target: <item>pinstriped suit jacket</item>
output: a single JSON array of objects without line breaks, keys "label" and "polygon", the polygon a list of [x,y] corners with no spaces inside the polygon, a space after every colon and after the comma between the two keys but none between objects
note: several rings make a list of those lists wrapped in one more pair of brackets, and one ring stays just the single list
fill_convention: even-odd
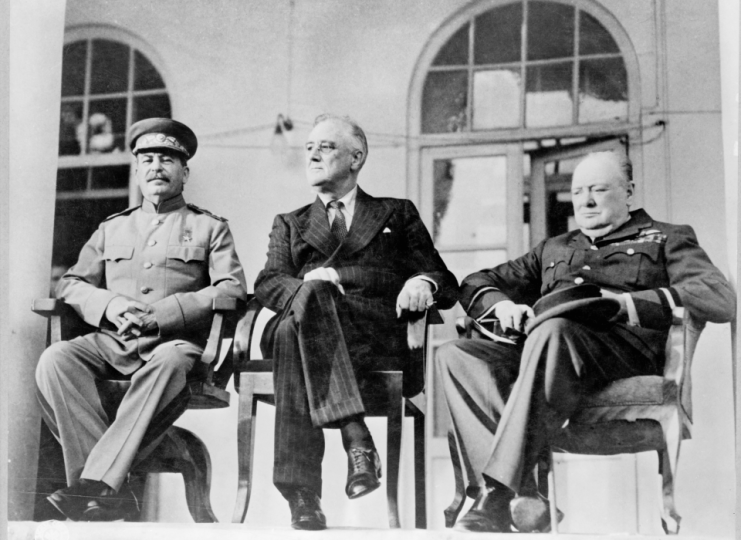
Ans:
[{"label": "pinstriped suit jacket", "polygon": [[[270,238],[267,264],[256,279],[255,294],[262,304],[281,315],[285,314],[295,293],[303,283],[304,275],[319,267],[334,267],[338,273],[345,292],[343,301],[352,312],[355,324],[351,335],[345,335],[346,340],[359,340],[372,343],[376,354],[380,343],[390,355],[399,355],[406,347],[406,325],[395,316],[396,299],[405,282],[413,276],[422,275],[434,280],[438,287],[435,298],[440,309],[450,309],[458,299],[458,283],[439,255],[413,203],[409,200],[371,197],[358,187],[355,212],[349,233],[341,245],[331,232],[325,207],[318,197],[314,203],[289,213],[276,216]],[[276,317],[267,325],[263,338],[263,351],[269,354],[272,349],[272,335],[281,317]]]}]

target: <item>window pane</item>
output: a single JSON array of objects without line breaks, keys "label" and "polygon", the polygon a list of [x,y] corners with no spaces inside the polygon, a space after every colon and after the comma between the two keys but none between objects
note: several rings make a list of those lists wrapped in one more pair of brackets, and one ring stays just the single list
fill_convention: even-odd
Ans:
[{"label": "window pane", "polygon": [[606,53],[619,53],[620,51],[616,43],[608,31],[593,17],[584,11],[580,11],[580,31],[579,54],[584,55]]},{"label": "window pane", "polygon": [[520,112],[521,78],[519,70],[500,69],[496,70],[478,71],[474,73],[473,106],[473,129],[487,129],[509,127],[516,127],[520,125]]},{"label": "window pane", "polygon": [[520,61],[521,57],[522,4],[518,2],[495,9],[478,16],[475,20],[474,54],[475,64],[489,64]]},{"label": "window pane", "polygon": [[572,123],[573,106],[572,89],[572,62],[527,67],[526,76],[526,127],[535,127],[568,125]]},{"label": "window pane", "polygon": [[618,119],[627,119],[628,105],[627,92],[628,88],[627,73],[622,58],[599,59],[580,61],[579,94],[579,123]]},{"label": "window pane", "polygon": [[447,268],[455,275],[459,282],[472,273],[479,270],[494,267],[507,261],[507,250],[480,250],[474,251],[444,252],[440,254],[446,264]]},{"label": "window pane", "polygon": [[84,191],[87,186],[88,168],[72,168],[70,169],[58,169],[57,174],[57,192]]},{"label": "window pane", "polygon": [[123,166],[97,167],[92,169],[92,189],[127,189],[129,186],[129,165],[121,165]]},{"label": "window pane", "polygon": [[462,131],[466,130],[466,116],[468,81],[467,71],[457,71],[433,72],[428,73],[425,83],[422,102],[422,132],[427,133],[438,133]]},{"label": "window pane", "polygon": [[574,55],[574,29],[575,7],[551,2],[530,1],[528,5],[527,56],[528,60],[537,60],[570,57]]},{"label": "window pane", "polygon": [[467,24],[457,31],[448,41],[439,52],[433,62],[433,65],[464,65],[468,63],[469,35],[469,24]]},{"label": "window pane", "polygon": [[171,118],[171,110],[170,101],[168,95],[158,95],[138,97],[134,99],[134,110],[133,121],[135,122],[142,119],[154,117],[158,117]]},{"label": "window pane", "polygon": [[87,41],[80,41],[64,46],[63,51],[62,82],[62,96],[82,95],[84,92],[84,88],[86,61]]},{"label": "window pane", "polygon": [[134,90],[146,90],[164,88],[165,86],[164,82],[158,72],[147,58],[139,52],[135,50],[135,62],[134,71],[135,77],[134,86]]},{"label": "window pane", "polygon": [[65,102],[61,104],[59,140],[59,155],[77,155],[81,153],[81,142],[84,136],[81,132],[82,102]]},{"label": "window pane", "polygon": [[106,40],[93,40],[92,47],[91,93],[96,94],[127,91],[128,85],[129,47],[123,44]]},{"label": "window pane", "polygon": [[435,160],[433,165],[434,183],[434,203],[433,238],[438,248],[480,245],[506,244],[507,238],[506,201],[507,159],[503,156],[484,156]]},{"label": "window pane", "polygon": [[124,150],[126,127],[126,98],[121,99],[91,100],[89,105],[90,115],[88,123],[88,153],[104,153]]}]

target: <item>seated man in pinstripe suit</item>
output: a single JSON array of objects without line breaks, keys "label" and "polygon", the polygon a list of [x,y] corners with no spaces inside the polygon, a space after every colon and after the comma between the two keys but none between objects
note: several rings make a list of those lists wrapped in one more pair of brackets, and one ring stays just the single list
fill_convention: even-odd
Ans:
[{"label": "seated man in pinstripe suit", "polygon": [[423,311],[435,302],[444,310],[453,306],[457,298],[457,282],[435,249],[414,205],[408,200],[370,197],[357,186],[357,178],[368,154],[367,141],[361,128],[349,118],[330,115],[318,116],[306,144],[306,174],[311,187],[318,195],[314,203],[275,218],[271,234],[267,264],[256,280],[255,293],[261,303],[279,314],[266,326],[262,350],[275,360],[276,425],[274,483],[290,504],[293,528],[311,530],[326,529],[326,520],[320,506],[321,486],[321,465],[324,449],[323,428],[339,428],[348,458],[347,496],[352,499],[368,494],[379,486],[381,463],[364,420],[364,409],[356,377],[369,358],[408,355],[404,312]]}]

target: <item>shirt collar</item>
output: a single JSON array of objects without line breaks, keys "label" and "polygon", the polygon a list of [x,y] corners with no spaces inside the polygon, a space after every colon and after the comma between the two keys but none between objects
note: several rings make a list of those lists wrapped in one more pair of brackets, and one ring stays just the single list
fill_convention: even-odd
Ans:
[{"label": "shirt collar", "polygon": [[[345,208],[346,212],[350,215],[354,215],[354,208],[356,200],[358,186],[356,185],[355,187],[342,197],[343,198],[338,199],[338,202],[342,202]],[[327,205],[333,200],[331,195],[323,193],[317,194],[324,205],[326,210]]]},{"label": "shirt collar", "polygon": [[182,194],[181,194],[161,202],[158,206],[148,200],[144,199],[141,206],[142,210],[146,213],[161,214],[170,212],[186,206],[186,203]]}]

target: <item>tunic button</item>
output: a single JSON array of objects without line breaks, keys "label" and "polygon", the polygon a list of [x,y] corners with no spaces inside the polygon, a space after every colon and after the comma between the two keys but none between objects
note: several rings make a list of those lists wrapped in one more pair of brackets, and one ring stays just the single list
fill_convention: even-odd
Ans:
[{"label": "tunic button", "polygon": [[593,250],[598,250],[598,247],[594,245],[593,245],[589,248]]},{"label": "tunic button", "polygon": [[576,277],[574,281],[577,285],[582,284],[584,281],[585,280],[581,277]]},{"label": "tunic button", "polygon": [[629,248],[627,251],[627,254],[632,255],[636,252],[635,251],[633,248]]},{"label": "tunic button", "polygon": [[148,246],[152,246],[156,245],[156,241],[154,240],[150,240],[147,244]]},{"label": "tunic button", "polygon": [[551,262],[549,266],[552,267],[556,266],[555,265],[555,262]]},{"label": "tunic button", "polygon": [[148,269],[152,267],[154,265],[150,262],[145,262],[143,265],[144,268]]},{"label": "tunic button", "polygon": [[154,220],[153,218],[152,225],[158,225],[162,222],[158,219],[156,217]]},{"label": "tunic button", "polygon": [[591,270],[591,267],[589,265],[585,265],[584,267],[583,265],[583,270]]},{"label": "tunic button", "polygon": [[152,291],[152,289],[148,287],[143,287],[140,289],[142,294],[147,294]]}]

